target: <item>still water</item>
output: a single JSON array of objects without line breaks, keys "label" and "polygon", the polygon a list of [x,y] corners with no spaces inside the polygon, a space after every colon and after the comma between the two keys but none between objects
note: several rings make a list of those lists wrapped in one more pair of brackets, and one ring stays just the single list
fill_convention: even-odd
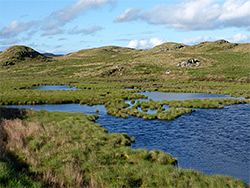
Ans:
[{"label": "still water", "polygon": [[70,87],[66,85],[40,85],[42,86],[34,87],[31,89],[40,90],[81,90],[78,88],[74,87]]},{"label": "still water", "polygon": [[[130,117],[126,119],[117,118],[106,114],[106,108],[102,105],[91,106],[76,104],[60,104],[58,105],[26,105],[10,106],[8,107],[29,108],[39,110],[77,112],[82,112],[88,114],[97,114],[100,118],[95,122],[99,123],[111,133],[116,132],[120,133],[124,132],[136,138],[136,142],[132,144],[132,148],[147,148],[148,150],[157,149],[167,152],[178,158],[179,167],[188,169],[191,168],[207,174],[220,174],[229,175],[233,177],[239,178],[248,183],[250,182],[250,123],[250,104],[244,104],[227,106],[223,109],[198,109],[194,112],[190,114],[186,114],[172,121],[150,120],[144,120],[140,118]],[[230,97],[222,95],[180,93],[182,94],[166,93],[161,93],[145,92],[143,94],[154,100],[181,100],[197,98],[213,98]],[[98,108],[99,112],[95,113]]]},{"label": "still water", "polygon": [[190,114],[186,114],[172,121],[148,120],[143,120],[139,118],[131,117],[121,121],[121,119],[109,116],[100,116],[97,122],[109,130],[110,133],[115,132],[126,132],[131,136],[135,136],[136,142],[131,146],[134,148],[146,148],[150,150],[157,149],[167,152],[178,158],[179,166],[187,169],[191,168],[205,173],[206,174],[220,174],[229,175],[243,180],[249,184],[250,168],[249,162],[250,150],[250,136],[250,119],[249,115],[250,111],[250,104],[245,104],[243,105],[239,105],[227,106],[223,109],[198,109],[194,112]]}]

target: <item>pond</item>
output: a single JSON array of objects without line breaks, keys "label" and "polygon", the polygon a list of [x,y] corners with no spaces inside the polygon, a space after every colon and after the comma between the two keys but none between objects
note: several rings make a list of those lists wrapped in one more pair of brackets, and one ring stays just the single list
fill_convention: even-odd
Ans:
[{"label": "pond", "polygon": [[[100,117],[96,122],[100,124],[111,133],[116,132],[120,133],[124,132],[136,138],[136,142],[132,144],[132,148],[147,148],[148,150],[157,149],[167,152],[178,158],[179,167],[187,169],[191,168],[207,174],[220,174],[229,175],[233,177],[239,178],[248,183],[250,182],[249,176],[250,137],[249,139],[250,129],[250,104],[244,104],[227,106],[223,109],[196,109],[196,111],[190,114],[186,114],[172,121],[150,120],[142,120],[144,119],[129,116],[127,119],[117,118],[106,114],[106,108],[102,105],[91,106],[76,104],[58,104],[54,105],[25,105],[7,106],[11,107],[26,108],[39,110],[77,112],[82,112],[88,114],[96,114]],[[157,100],[153,95],[158,96],[158,100],[168,99],[169,100],[181,100],[197,98],[224,98],[230,96],[206,94],[197,94],[183,93],[179,94],[169,93],[157,93],[151,92],[148,96],[154,100]],[[142,94],[147,94],[150,92],[146,92]],[[95,112],[98,108],[99,112]]]},{"label": "pond", "polygon": [[[197,99],[216,98],[233,98],[235,99],[234,97],[230,97],[229,95],[216,94],[212,94],[196,93],[169,93],[153,92],[149,92],[145,91],[147,92],[142,92],[140,93],[148,97],[148,99],[151,99],[156,101],[169,100],[182,100]],[[245,98],[241,97],[240,97],[236,99],[243,99]]]},{"label": "pond", "polygon": [[40,90],[80,90],[79,88],[66,86],[67,85],[39,85],[41,86],[34,87],[31,89]]},{"label": "pond", "polygon": [[[168,100],[183,100],[199,98],[199,99],[212,98],[235,98],[228,95],[214,94],[195,93],[169,93],[155,92],[151,92],[145,91],[147,92],[143,92],[139,93],[142,94],[148,97],[148,99],[150,99],[160,101],[167,99]],[[39,85],[41,86],[34,87],[31,89],[40,90],[83,90],[79,88],[74,87],[76,86],[70,87],[66,85]],[[244,99],[243,97],[239,97],[238,99]],[[130,90],[132,89],[127,89]]]},{"label": "pond", "polygon": [[249,164],[250,148],[249,144],[250,124],[249,126],[250,119],[249,115],[250,104],[246,104],[242,105],[237,105],[227,106],[223,109],[198,109],[194,112],[190,114],[186,114],[172,121],[148,120],[143,120],[139,118],[131,117],[124,120],[110,116],[102,116],[96,121],[104,127],[108,129],[110,133],[115,132],[125,132],[136,138],[136,142],[131,146],[134,148],[146,148],[150,150],[157,149],[167,152],[178,158],[179,166],[186,169],[191,168],[205,173],[206,174],[220,174],[229,175],[243,180],[249,184]]}]

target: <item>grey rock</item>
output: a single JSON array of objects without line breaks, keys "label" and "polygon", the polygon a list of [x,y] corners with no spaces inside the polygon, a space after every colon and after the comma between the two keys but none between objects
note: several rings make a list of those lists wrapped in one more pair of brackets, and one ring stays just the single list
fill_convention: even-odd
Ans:
[{"label": "grey rock", "polygon": [[219,40],[219,42],[218,40],[216,44],[219,45],[225,43],[230,43],[228,41],[224,40]]},{"label": "grey rock", "polygon": [[177,64],[177,67],[192,67],[196,66],[196,67],[200,66],[200,61],[196,59],[189,59],[189,60],[181,62],[182,63]]},{"label": "grey rock", "polygon": [[180,44],[176,46],[175,45],[174,49],[180,49],[184,47],[184,46]]}]

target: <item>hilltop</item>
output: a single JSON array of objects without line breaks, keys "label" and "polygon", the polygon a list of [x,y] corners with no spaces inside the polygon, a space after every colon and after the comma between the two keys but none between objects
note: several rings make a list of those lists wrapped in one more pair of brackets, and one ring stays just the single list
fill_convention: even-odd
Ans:
[{"label": "hilltop", "polygon": [[27,46],[16,45],[11,47],[0,53],[0,64],[3,66],[8,66],[13,65],[19,62],[24,62],[37,60],[42,61],[47,61],[48,59],[47,57]]}]

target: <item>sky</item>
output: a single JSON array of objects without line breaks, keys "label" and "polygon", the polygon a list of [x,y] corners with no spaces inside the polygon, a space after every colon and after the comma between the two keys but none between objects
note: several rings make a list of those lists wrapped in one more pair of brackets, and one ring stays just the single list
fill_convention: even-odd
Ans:
[{"label": "sky", "polygon": [[250,43],[250,0],[142,0],[0,0],[0,52],[13,45],[23,45],[28,46],[40,52],[46,52],[58,54],[65,54],[77,51],[79,50],[112,45],[140,49],[148,49],[166,42],[174,42],[192,45],[207,41],[213,41],[223,39],[235,43]]}]

